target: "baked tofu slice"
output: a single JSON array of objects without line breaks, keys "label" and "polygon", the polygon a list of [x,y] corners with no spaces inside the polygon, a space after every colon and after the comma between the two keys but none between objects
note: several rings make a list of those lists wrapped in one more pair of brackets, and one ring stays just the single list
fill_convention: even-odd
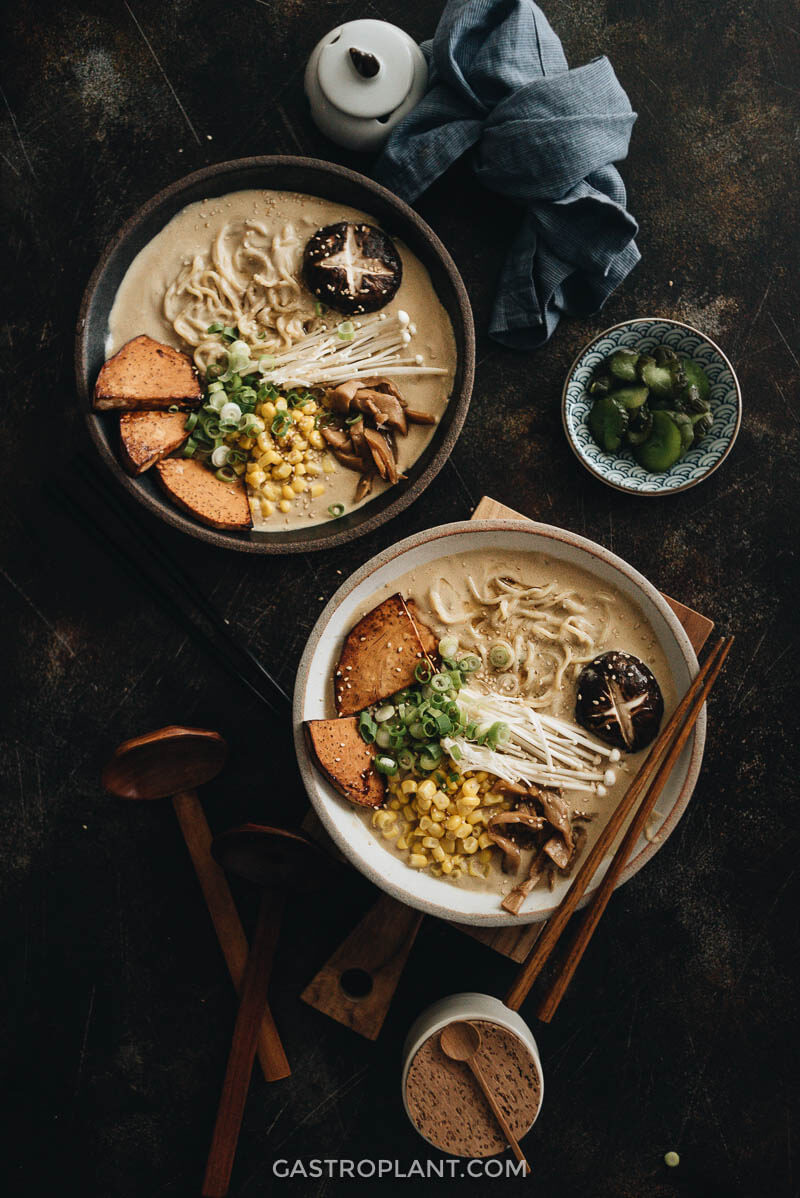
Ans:
[{"label": "baked tofu slice", "polygon": [[120,455],[124,469],[133,476],[139,475],[178,448],[188,439],[189,434],[185,427],[187,417],[185,412],[140,411],[136,412],[123,412],[120,416]]},{"label": "baked tofu slice", "polygon": [[351,715],[387,698],[395,692],[416,682],[414,671],[419,663],[436,652],[437,642],[433,633],[422,621],[413,600],[404,600],[400,594],[395,594],[373,609],[356,624],[347,637],[334,676],[334,693],[337,712],[341,715]]},{"label": "baked tofu slice", "polygon": [[202,396],[202,388],[191,358],[172,347],[158,342],[146,335],[141,335],[126,343],[101,369],[94,390],[94,407],[98,410],[117,410],[124,411],[165,409],[177,404],[193,407],[198,405]]},{"label": "baked tofu slice", "polygon": [[365,743],[359,734],[356,716],[343,718],[306,721],[304,731],[309,749],[321,771],[341,794],[356,805],[372,808],[380,807],[385,802],[386,790],[384,782],[373,763],[373,748]]},{"label": "baked tofu slice", "polygon": [[213,471],[193,458],[166,458],[155,465],[156,474],[164,490],[177,505],[201,522],[213,528],[227,530],[245,530],[251,528],[251,514],[244,481],[238,478],[233,484],[218,480]]}]

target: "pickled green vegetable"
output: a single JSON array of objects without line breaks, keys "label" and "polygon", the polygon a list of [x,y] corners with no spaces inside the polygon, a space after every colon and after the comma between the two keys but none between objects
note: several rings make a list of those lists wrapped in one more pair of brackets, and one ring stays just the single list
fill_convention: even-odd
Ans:
[{"label": "pickled green vegetable", "polygon": [[638,368],[638,373],[642,383],[650,389],[656,396],[669,398],[672,394],[673,382],[673,374],[669,365],[659,365],[653,357],[643,356],[639,359]]},{"label": "pickled green vegetable", "polygon": [[688,385],[696,387],[702,400],[708,403],[710,396],[710,383],[708,377],[702,367],[690,359],[686,358],[681,358],[680,363],[684,372]]},{"label": "pickled green vegetable", "polygon": [[658,410],[653,413],[653,425],[649,436],[643,444],[634,447],[634,456],[639,464],[645,469],[652,472],[662,472],[669,469],[679,458],[683,450],[681,433],[673,418],[664,410]]},{"label": "pickled green vegetable", "polygon": [[618,349],[608,359],[606,364],[609,371],[615,378],[623,382],[635,383],[637,379],[637,363],[640,356],[634,351],[623,349]]},{"label": "pickled green vegetable", "polygon": [[609,396],[601,398],[595,402],[589,415],[589,426],[596,441],[607,452],[614,452],[620,447],[623,435],[628,427],[629,417],[627,408],[613,397]]},{"label": "pickled green vegetable", "polygon": [[644,404],[638,409],[632,412],[628,428],[625,435],[625,439],[629,445],[640,445],[646,441],[652,428],[653,420],[653,415],[648,405]]},{"label": "pickled green vegetable", "polygon": [[627,387],[615,389],[611,394],[611,397],[621,403],[629,410],[634,410],[642,406],[646,401],[648,397],[648,388],[644,386],[637,387]]}]

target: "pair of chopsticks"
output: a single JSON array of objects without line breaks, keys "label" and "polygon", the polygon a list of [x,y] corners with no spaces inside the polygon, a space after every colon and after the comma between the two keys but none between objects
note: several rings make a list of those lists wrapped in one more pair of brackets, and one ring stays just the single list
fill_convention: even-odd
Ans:
[{"label": "pair of chopsticks", "polygon": [[598,868],[641,796],[645,794],[600,884],[593,895],[575,935],[537,1009],[537,1017],[546,1023],[551,1020],[563,997],[608,903],[615,886],[644,830],[673,767],[692,731],[733,643],[733,636],[716,642],[690,687],[654,743],[646,759],[577,873],[567,893],[523,963],[504,1000],[509,1009],[518,1010],[555,947]]},{"label": "pair of chopsticks", "polygon": [[[287,715],[290,708],[290,698],[285,689],[248,648],[235,637],[226,618],[219,612],[187,572],[180,567],[170,552],[146,526],[140,513],[131,509],[114,485],[101,476],[96,466],[81,455],[75,460],[76,476],[48,483],[46,488],[50,495],[93,540],[154,599],[169,616],[231,676],[242,684],[274,714]],[[98,511],[103,513],[103,520],[98,520]]]}]

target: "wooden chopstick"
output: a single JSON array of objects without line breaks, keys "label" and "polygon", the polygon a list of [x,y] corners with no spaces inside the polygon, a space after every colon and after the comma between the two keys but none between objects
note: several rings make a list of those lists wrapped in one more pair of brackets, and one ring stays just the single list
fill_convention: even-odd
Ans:
[{"label": "wooden chopstick", "polygon": [[703,688],[678,735],[664,757],[647,793],[635,814],[599,886],[593,895],[570,945],[537,1009],[537,1017],[544,1022],[550,1021],[566,991],[614,890],[617,881],[634,850],[675,763],[692,731],[706,698],[717,678],[733,641],[732,636],[726,642],[708,676]]},{"label": "wooden chopstick", "polygon": [[672,742],[683,719],[694,706],[699,695],[703,696],[697,704],[698,714],[705,699],[705,683],[721,655],[726,655],[731,643],[723,638],[716,643],[691,685],[655,741],[645,761],[581,866],[563,900],[546,924],[543,931],[520,968],[504,1000],[509,1009],[518,1010],[538,975],[551,954],[569,920],[576,909],[595,873],[641,795],[649,784],[661,755]]}]

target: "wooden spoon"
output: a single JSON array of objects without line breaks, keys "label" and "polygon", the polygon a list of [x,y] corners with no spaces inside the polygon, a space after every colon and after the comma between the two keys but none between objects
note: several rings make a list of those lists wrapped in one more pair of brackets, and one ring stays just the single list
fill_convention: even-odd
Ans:
[{"label": "wooden spoon", "polygon": [[329,862],[320,849],[300,833],[256,824],[245,824],[222,835],[213,842],[212,853],[221,865],[263,889],[258,918],[245,973],[234,1032],[202,1189],[203,1198],[226,1198],[251,1076],[259,1027],[267,1004],[267,991],[284,902],[287,894],[311,890],[322,884],[329,871]]},{"label": "wooden spoon", "polygon": [[446,1026],[440,1033],[440,1045],[444,1054],[452,1060],[467,1063],[488,1102],[499,1125],[517,1160],[525,1165],[526,1174],[530,1174],[530,1167],[510,1127],[506,1118],[484,1076],[479,1063],[476,1058],[481,1046],[480,1031],[471,1023],[464,1021],[456,1021]]},{"label": "wooden spoon", "polygon": [[[138,800],[153,800],[170,797],[214,926],[215,931],[236,991],[240,993],[249,951],[247,940],[223,870],[211,855],[211,832],[195,789],[214,778],[222,769],[227,756],[227,743],[217,732],[195,728],[169,726],[122,743],[115,751],[103,770],[102,785],[106,792],[119,798]],[[291,1071],[268,1006],[258,1044],[258,1056],[266,1081],[273,1081],[288,1077]]]}]

